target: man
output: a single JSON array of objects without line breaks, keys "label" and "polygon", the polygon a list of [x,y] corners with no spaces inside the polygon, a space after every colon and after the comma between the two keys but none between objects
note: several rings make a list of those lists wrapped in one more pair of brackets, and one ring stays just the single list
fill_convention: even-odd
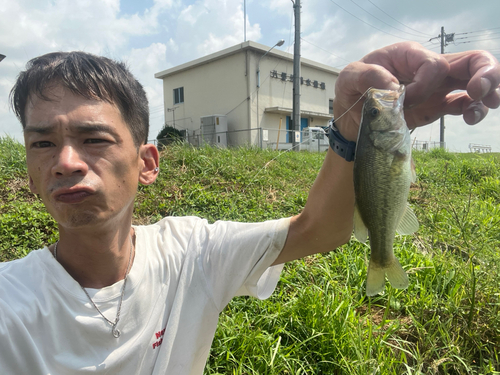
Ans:
[{"label": "man", "polygon": [[[199,218],[166,218],[151,226],[131,226],[132,209],[138,183],[152,184],[158,174],[159,156],[155,147],[146,143],[148,126],[146,97],[141,86],[122,65],[107,59],[81,53],[54,53],[34,59],[20,76],[12,93],[13,106],[24,128],[30,189],[40,196],[59,226],[60,238],[57,243],[31,253],[26,258],[3,264],[0,270],[0,365],[4,374],[74,374],[86,372],[136,374],[202,374],[216,327],[218,315],[233,296],[243,294],[266,298],[276,286],[283,263],[315,253],[330,251],[348,241],[351,235],[354,206],[352,164],[329,149],[303,212],[292,218],[252,224],[224,222],[210,224]],[[500,65],[489,53],[476,51],[440,56],[414,43],[401,43],[375,51],[344,69],[337,80],[334,111],[339,132],[349,141],[356,141],[362,103],[354,104],[369,87],[397,89],[400,81],[407,86],[405,117],[410,128],[427,124],[445,114],[462,115],[467,123],[474,124],[483,119],[489,109],[500,105]]]}]

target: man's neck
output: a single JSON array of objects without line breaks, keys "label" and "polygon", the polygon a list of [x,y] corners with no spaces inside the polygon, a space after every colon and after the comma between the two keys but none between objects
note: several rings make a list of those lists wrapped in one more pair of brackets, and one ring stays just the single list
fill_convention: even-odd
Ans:
[{"label": "man's neck", "polygon": [[[57,259],[65,269],[82,287],[98,289],[115,283],[125,278],[129,264],[130,256],[134,257],[135,237],[134,232],[130,225],[124,225],[121,229],[110,231],[94,231],[68,230],[60,227],[60,238],[57,248]],[[54,254],[54,246],[51,249]]]}]

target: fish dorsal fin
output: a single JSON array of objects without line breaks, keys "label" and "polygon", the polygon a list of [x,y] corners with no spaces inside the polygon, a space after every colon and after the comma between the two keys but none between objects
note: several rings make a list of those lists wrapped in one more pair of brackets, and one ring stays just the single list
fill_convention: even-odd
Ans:
[{"label": "fish dorsal fin", "polygon": [[357,205],[355,205],[354,218],[354,234],[357,240],[363,243],[366,243],[368,236],[368,229],[364,223],[359,212]]},{"label": "fish dorsal fin", "polygon": [[415,214],[410,206],[408,202],[406,204],[406,208],[397,228],[397,232],[402,235],[407,235],[411,234],[415,232],[419,229],[419,223],[417,218]]}]

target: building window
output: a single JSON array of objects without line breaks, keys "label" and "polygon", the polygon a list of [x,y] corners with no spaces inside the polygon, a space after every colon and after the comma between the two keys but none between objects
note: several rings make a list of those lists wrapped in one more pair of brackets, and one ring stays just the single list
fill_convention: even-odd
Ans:
[{"label": "building window", "polygon": [[334,112],[333,111],[333,99],[329,99],[329,114],[332,114],[332,116]]},{"label": "building window", "polygon": [[183,87],[173,89],[174,103],[175,104],[183,103],[184,101],[184,91]]}]

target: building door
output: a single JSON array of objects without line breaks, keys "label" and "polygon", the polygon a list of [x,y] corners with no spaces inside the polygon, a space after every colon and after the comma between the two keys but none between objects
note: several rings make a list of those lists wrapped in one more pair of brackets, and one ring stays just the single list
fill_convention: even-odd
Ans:
[{"label": "building door", "polygon": [[[286,142],[288,143],[292,143],[293,141],[293,133],[289,130],[291,130],[291,118],[290,116],[286,116],[286,127],[287,131],[286,136]],[[305,127],[308,127],[308,118],[301,118],[301,124],[300,129],[301,133],[302,131]],[[302,143],[302,132],[300,136],[300,140]]]}]

